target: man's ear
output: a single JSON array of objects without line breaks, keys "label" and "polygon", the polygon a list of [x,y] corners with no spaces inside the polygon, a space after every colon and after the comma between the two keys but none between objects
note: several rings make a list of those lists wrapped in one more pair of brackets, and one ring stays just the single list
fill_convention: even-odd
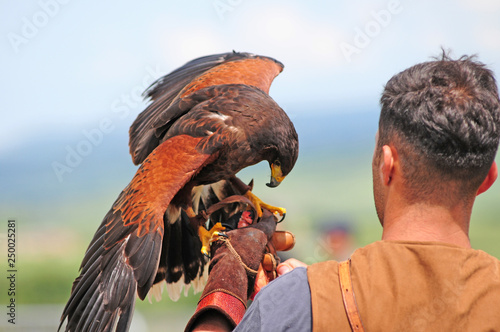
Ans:
[{"label": "man's ear", "polygon": [[381,169],[383,177],[383,183],[384,185],[388,185],[392,179],[394,168],[394,160],[397,152],[390,147],[391,146],[385,145],[382,148],[382,162]]},{"label": "man's ear", "polygon": [[498,170],[496,162],[494,161],[486,177],[480,186],[478,190],[476,195],[478,195],[486,191],[490,188],[497,178],[498,176]]}]

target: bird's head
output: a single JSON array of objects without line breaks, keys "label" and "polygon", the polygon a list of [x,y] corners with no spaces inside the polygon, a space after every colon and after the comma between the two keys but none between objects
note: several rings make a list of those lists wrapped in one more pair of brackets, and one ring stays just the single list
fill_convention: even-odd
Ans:
[{"label": "bird's head", "polygon": [[277,187],[292,170],[298,157],[298,136],[292,124],[291,129],[287,135],[284,135],[285,139],[275,148],[268,159],[271,171],[271,175],[270,182],[266,184],[269,187]]}]

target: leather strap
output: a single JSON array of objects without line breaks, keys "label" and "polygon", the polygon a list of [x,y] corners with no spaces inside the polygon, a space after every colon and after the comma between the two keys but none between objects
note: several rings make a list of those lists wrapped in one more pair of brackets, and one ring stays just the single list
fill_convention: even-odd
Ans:
[{"label": "leather strap", "polygon": [[339,271],[339,278],[343,301],[344,306],[352,331],[359,332],[364,332],[364,330],[356,302],[350,274],[350,260],[351,259],[338,263]]}]

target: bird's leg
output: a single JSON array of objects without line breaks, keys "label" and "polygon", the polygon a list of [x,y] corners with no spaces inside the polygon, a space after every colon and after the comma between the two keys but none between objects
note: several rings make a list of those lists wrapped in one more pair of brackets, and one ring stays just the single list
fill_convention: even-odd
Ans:
[{"label": "bird's leg", "polygon": [[249,190],[243,195],[246,197],[252,202],[257,211],[257,214],[260,218],[263,214],[262,209],[264,208],[268,210],[274,214],[278,214],[282,216],[286,215],[286,210],[285,208],[272,206],[266,203],[265,203],[258,197]]},{"label": "bird's leg", "polygon": [[216,241],[220,237],[227,237],[227,235],[222,231],[226,229],[220,224],[222,223],[217,223],[209,230],[206,229],[204,224],[208,218],[203,210],[199,215],[196,215],[192,207],[188,206],[185,211],[189,218],[197,224],[198,224],[198,235],[202,245],[201,251],[203,255],[209,257],[210,245],[211,242]]},{"label": "bird's leg", "polygon": [[253,179],[249,186],[244,183],[238,178],[234,176],[230,178],[231,183],[239,190],[241,194],[249,199],[255,207],[258,217],[262,217],[262,207],[270,211],[274,214],[278,213],[280,215],[284,216],[286,213],[286,209],[279,207],[275,207],[265,203],[259,198],[251,192],[253,185]]},{"label": "bird's leg", "polygon": [[206,230],[204,226],[200,226],[198,230],[198,235],[202,243],[201,251],[205,256],[210,257],[209,253],[210,243],[217,240],[221,237],[227,237],[227,235],[222,231],[226,228],[219,222],[214,225],[210,230]]}]

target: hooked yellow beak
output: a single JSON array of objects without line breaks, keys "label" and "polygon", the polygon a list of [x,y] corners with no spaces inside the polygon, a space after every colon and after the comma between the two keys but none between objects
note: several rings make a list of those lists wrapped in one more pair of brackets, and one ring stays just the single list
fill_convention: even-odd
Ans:
[{"label": "hooked yellow beak", "polygon": [[282,172],[281,167],[273,163],[271,165],[271,176],[270,183],[265,184],[269,187],[276,187],[282,182],[285,177]]}]

